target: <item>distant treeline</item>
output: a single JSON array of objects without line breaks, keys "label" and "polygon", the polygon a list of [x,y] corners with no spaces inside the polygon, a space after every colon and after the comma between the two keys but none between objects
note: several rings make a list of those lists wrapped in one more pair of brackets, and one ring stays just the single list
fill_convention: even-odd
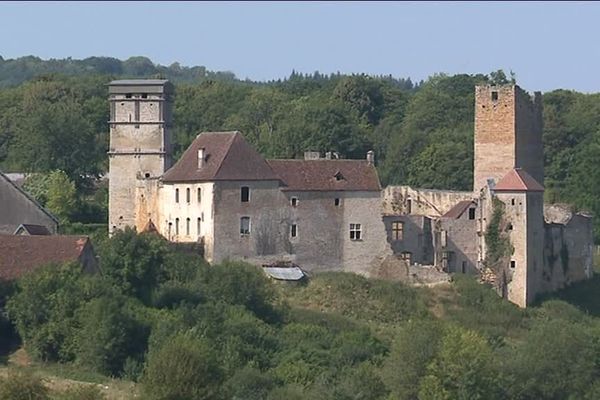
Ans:
[{"label": "distant treeline", "polygon": [[[175,156],[179,156],[199,132],[215,130],[241,130],[265,157],[301,157],[305,150],[335,151],[349,158],[363,158],[368,150],[374,150],[382,184],[405,184],[428,188],[468,190],[472,187],[473,151],[474,86],[483,83],[508,83],[513,80],[500,71],[485,74],[449,76],[438,74],[419,84],[389,76],[302,74],[294,72],[286,79],[261,83],[237,80],[231,72],[208,72],[204,67],[160,66],[143,57],[133,57],[123,61],[111,58],[93,57],[82,60],[44,60],[34,57],[25,57],[14,60],[0,60],[0,170],[47,172],[62,169],[80,190],[90,178],[106,172],[107,162],[109,108],[106,83],[115,78],[128,77],[148,78],[163,77],[175,82],[174,140]],[[600,137],[600,95],[558,90],[543,94],[546,195],[548,201],[572,203],[576,208],[600,213]],[[596,237],[600,237],[600,218],[596,218]]]}]

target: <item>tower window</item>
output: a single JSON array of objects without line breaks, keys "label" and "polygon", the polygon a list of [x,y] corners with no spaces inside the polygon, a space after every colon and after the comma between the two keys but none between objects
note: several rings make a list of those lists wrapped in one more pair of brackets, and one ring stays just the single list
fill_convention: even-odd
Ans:
[{"label": "tower window", "polygon": [[510,264],[510,268],[512,269],[516,268],[516,261],[511,261]]},{"label": "tower window", "polygon": [[297,207],[298,203],[298,199],[297,197],[293,197],[290,199],[290,203],[292,207]]},{"label": "tower window", "polygon": [[201,188],[198,188],[197,191],[197,202],[200,203],[201,201]]},{"label": "tower window", "polygon": [[412,211],[412,201],[411,199],[407,199],[406,204],[406,210],[407,214],[410,214]]},{"label": "tower window", "polygon": [[187,218],[186,221],[186,235],[189,236],[190,234],[190,218]]},{"label": "tower window", "polygon": [[497,101],[498,99],[498,92],[496,91],[492,91],[491,94],[491,100],[493,101]]},{"label": "tower window", "polygon": [[515,200],[513,197],[511,200],[511,205],[515,205]]},{"label": "tower window", "polygon": [[296,238],[297,236],[298,231],[297,228],[297,224],[292,224],[290,227],[290,237],[292,238]]},{"label": "tower window", "polygon": [[128,99],[132,98],[132,94],[126,94],[126,98]]},{"label": "tower window", "polygon": [[178,203],[179,203],[179,190],[177,187],[175,190],[175,202]]},{"label": "tower window", "polygon": [[187,188],[186,191],[186,202],[189,204],[191,200],[191,193],[190,188]]},{"label": "tower window", "polygon": [[469,208],[469,220],[474,220],[475,218],[475,210],[476,212],[475,208]]},{"label": "tower window", "polygon": [[361,240],[362,235],[361,224],[350,224],[349,235],[350,233],[350,240]]},{"label": "tower window", "polygon": [[249,235],[250,233],[250,217],[242,217],[240,220],[240,234],[243,236]]},{"label": "tower window", "polygon": [[134,108],[134,117],[136,122],[140,121],[140,103],[139,101],[135,101]]},{"label": "tower window", "polygon": [[335,198],[334,201],[334,205],[336,206],[340,206],[340,198]]},{"label": "tower window", "polygon": [[144,94],[141,95],[141,98],[146,99],[148,98],[148,95],[144,93]]},{"label": "tower window", "polygon": [[179,235],[179,218],[176,218],[175,221],[175,235]]},{"label": "tower window", "polygon": [[249,202],[249,193],[250,195],[249,187],[245,186],[241,187],[241,202]]},{"label": "tower window", "polygon": [[396,221],[392,222],[392,236],[394,240],[403,240],[403,233],[404,223],[400,221]]}]

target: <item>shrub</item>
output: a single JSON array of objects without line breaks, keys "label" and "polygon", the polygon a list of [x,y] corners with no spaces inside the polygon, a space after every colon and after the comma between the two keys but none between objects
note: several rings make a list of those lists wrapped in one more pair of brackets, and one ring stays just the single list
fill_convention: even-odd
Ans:
[{"label": "shrub", "polygon": [[106,399],[106,397],[97,386],[85,385],[87,386],[78,386],[70,388],[64,392],[60,394],[53,397],[54,400],[102,400]]},{"label": "shrub", "polygon": [[49,398],[47,389],[39,378],[29,373],[21,371],[17,372],[11,371],[6,378],[0,378],[0,400],[48,400]]},{"label": "shrub", "polygon": [[275,385],[274,378],[255,369],[250,367],[246,367],[237,371],[223,386],[224,391],[227,395],[227,399],[236,400],[264,400]]},{"label": "shrub", "polygon": [[157,400],[197,400],[214,399],[217,395],[222,376],[211,344],[205,340],[197,339],[189,334],[178,334],[159,349],[151,349],[142,381],[145,398]]}]

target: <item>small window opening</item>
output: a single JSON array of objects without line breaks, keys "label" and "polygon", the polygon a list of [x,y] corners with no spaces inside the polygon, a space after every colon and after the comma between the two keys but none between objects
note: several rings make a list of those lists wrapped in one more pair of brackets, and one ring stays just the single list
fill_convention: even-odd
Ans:
[{"label": "small window opening", "polygon": [[297,207],[298,203],[298,198],[296,197],[292,197],[290,201],[292,207]]},{"label": "small window opening", "polygon": [[297,224],[292,224],[290,228],[290,235],[292,238],[296,238],[297,236]]},{"label": "small window opening", "polygon": [[175,202],[178,203],[179,203],[179,190],[177,187],[175,190]]},{"label": "small window opening", "polygon": [[412,201],[411,199],[407,199],[406,204],[407,213],[409,214],[412,213]]},{"label": "small window opening", "polygon": [[350,224],[350,231],[349,229],[350,236],[350,240],[361,240],[362,235],[361,224]]},{"label": "small window opening", "polygon": [[340,198],[335,198],[334,203],[335,206],[340,206]]},{"label": "small window opening", "polygon": [[202,222],[201,218],[197,218],[197,236],[201,237],[201,220]]},{"label": "small window opening", "polygon": [[186,191],[186,202],[189,203],[190,203],[191,199],[191,193],[190,188],[187,188]]},{"label": "small window opening", "polygon": [[474,220],[475,218],[475,208],[470,208],[469,211],[469,220]]},{"label": "small window opening", "polygon": [[141,98],[146,99],[148,98],[148,95],[144,93],[144,94],[141,95]]},{"label": "small window opening", "polygon": [[186,221],[186,235],[189,236],[190,234],[190,218],[187,218]]},{"label": "small window opening", "polygon": [[241,202],[249,202],[249,187],[244,186],[242,187],[241,188]]},{"label": "small window opening", "polygon": [[240,233],[242,236],[249,235],[250,233],[250,218],[248,217],[242,217],[240,220]]},{"label": "small window opening", "polygon": [[405,261],[409,264],[411,264],[412,253],[410,252],[402,252],[401,255],[401,259]]},{"label": "small window opening", "polygon": [[197,191],[197,202],[200,203],[201,201],[201,188],[198,188]]},{"label": "small window opening", "polygon": [[145,178],[150,178],[150,173],[146,172],[145,174]]},{"label": "small window opening", "polygon": [[493,101],[497,101],[498,99],[498,92],[496,91],[492,91],[491,94],[491,100]]},{"label": "small window opening", "polygon": [[516,261],[511,261],[510,264],[510,268],[512,269],[516,268]]},{"label": "small window opening", "polygon": [[513,226],[512,224],[508,224],[507,229],[507,230],[511,231],[513,230]]},{"label": "small window opening", "polygon": [[126,98],[128,99],[132,98],[132,94],[126,94]]},{"label": "small window opening", "polygon": [[515,205],[515,200],[513,197],[511,200],[511,205]]},{"label": "small window opening", "polygon": [[464,274],[466,271],[466,263],[467,265],[466,261],[462,261],[461,270],[462,273]]},{"label": "small window opening", "polygon": [[175,221],[175,235],[179,235],[179,218],[176,218]]},{"label": "small window opening", "polygon": [[341,172],[337,171],[339,172],[336,172],[334,176],[337,181],[343,180],[344,178],[344,177]]},{"label": "small window opening", "polygon": [[396,221],[392,222],[392,236],[394,240],[403,240],[403,233],[404,223],[400,221]]}]

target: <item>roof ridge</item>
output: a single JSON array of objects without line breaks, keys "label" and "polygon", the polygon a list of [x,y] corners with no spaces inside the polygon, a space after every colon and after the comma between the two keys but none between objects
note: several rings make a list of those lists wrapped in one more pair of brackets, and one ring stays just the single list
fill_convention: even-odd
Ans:
[{"label": "roof ridge", "polygon": [[58,226],[60,222],[57,217],[52,214],[36,200],[29,194],[18,186],[13,182],[0,170],[0,176],[3,178],[19,192],[25,196],[29,200],[38,208],[53,220]]}]

